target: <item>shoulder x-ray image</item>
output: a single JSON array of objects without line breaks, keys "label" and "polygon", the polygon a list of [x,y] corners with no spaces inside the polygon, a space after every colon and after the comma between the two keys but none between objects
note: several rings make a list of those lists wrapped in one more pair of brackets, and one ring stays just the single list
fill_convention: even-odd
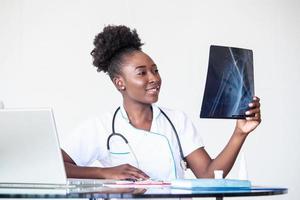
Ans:
[{"label": "shoulder x-ray image", "polygon": [[209,62],[206,82],[200,117],[201,118],[220,118],[245,119],[245,113],[248,109],[248,104],[251,102],[254,95],[253,61],[253,54],[252,50],[231,47],[217,46],[213,45],[210,47]]}]

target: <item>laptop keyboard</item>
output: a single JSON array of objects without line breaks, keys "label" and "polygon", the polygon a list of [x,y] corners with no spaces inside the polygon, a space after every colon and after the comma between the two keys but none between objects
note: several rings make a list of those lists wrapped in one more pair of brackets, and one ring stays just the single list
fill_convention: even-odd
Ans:
[{"label": "laptop keyboard", "polygon": [[84,186],[88,187],[93,186],[97,187],[99,186],[103,186],[103,184],[108,183],[112,183],[116,181],[117,180],[105,179],[80,179],[72,178],[68,178],[67,181],[67,185],[78,187],[86,187]]}]

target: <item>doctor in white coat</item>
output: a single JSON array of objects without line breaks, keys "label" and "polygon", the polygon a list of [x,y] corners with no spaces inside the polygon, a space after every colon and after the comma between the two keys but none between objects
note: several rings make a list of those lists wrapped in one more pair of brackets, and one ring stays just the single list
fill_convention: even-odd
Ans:
[{"label": "doctor in white coat", "polygon": [[[142,44],[135,30],[132,30],[125,26],[116,26],[108,25],[95,38],[94,43],[95,47],[91,53],[94,59],[93,64],[97,67],[97,71],[107,72],[112,81],[123,97],[123,104],[113,112],[82,123],[72,136],[71,140],[64,144],[62,150],[67,176],[79,178],[142,179],[153,178],[151,179],[169,180],[183,177],[185,168],[189,167],[196,177],[213,177],[214,170],[223,170],[225,177],[232,167],[239,152],[246,138],[261,122],[259,97],[255,97],[249,104],[249,109],[245,114],[250,116],[243,120],[237,120],[235,129],[228,143],[222,151],[215,159],[211,158],[205,150],[199,132],[187,116],[182,112],[156,106],[162,81],[155,63],[141,48]],[[88,167],[96,160],[102,163],[103,167]]]}]

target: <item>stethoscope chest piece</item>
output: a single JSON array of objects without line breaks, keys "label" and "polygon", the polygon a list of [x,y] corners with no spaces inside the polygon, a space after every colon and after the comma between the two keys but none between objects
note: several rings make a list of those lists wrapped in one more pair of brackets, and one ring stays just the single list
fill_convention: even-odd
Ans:
[{"label": "stethoscope chest piece", "polygon": [[187,166],[187,162],[185,160],[181,159],[180,164],[180,165],[184,171],[186,171],[188,167]]}]

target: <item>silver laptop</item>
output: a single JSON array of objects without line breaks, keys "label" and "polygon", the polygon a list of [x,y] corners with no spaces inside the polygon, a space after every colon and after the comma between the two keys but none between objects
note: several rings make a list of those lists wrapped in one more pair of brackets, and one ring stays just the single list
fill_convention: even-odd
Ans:
[{"label": "silver laptop", "polygon": [[0,109],[0,188],[6,188],[11,187],[16,188],[59,188],[63,187],[67,188],[81,186],[100,186],[105,182],[109,182],[112,180],[88,179],[67,179],[63,162],[62,154],[61,154],[55,122],[52,110],[47,108],[45,109]]}]

